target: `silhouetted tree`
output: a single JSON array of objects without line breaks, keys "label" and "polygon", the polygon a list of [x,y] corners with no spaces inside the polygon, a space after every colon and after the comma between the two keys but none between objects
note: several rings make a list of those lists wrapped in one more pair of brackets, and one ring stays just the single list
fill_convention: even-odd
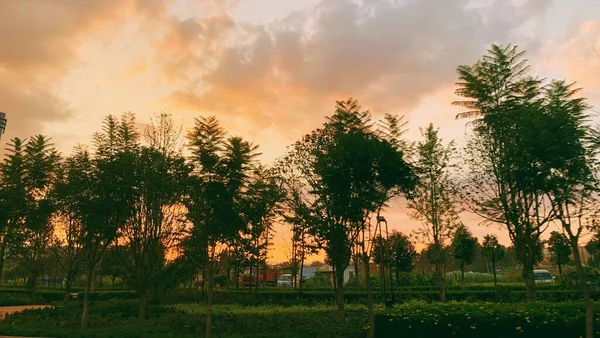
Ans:
[{"label": "silhouetted tree", "polygon": [[455,228],[459,223],[458,215],[454,203],[455,193],[449,177],[450,157],[454,149],[452,143],[446,147],[442,144],[442,140],[438,136],[438,130],[431,123],[426,130],[420,130],[424,140],[417,144],[417,154],[416,171],[420,181],[416,188],[415,197],[408,205],[411,210],[410,216],[415,219],[421,221],[422,225],[420,229],[415,232],[428,245],[427,256],[434,265],[438,285],[440,289],[440,301],[446,301],[444,281],[447,246]]},{"label": "silhouetted tree", "polygon": [[497,286],[497,271],[496,267],[497,263],[503,259],[506,251],[506,248],[499,243],[496,235],[490,234],[485,236],[482,244],[481,251],[482,256],[486,257],[491,262],[492,266],[493,273],[494,279],[494,285]]},{"label": "silhouetted tree", "polygon": [[570,245],[566,237],[558,232],[554,231],[550,233],[550,237],[547,242],[548,244],[548,248],[552,254],[554,262],[558,265],[559,271],[559,275],[562,276],[562,266],[568,263],[570,259],[571,250]]},{"label": "silhouetted tree", "polygon": [[451,245],[451,254],[454,259],[459,263],[461,272],[461,281],[465,282],[464,281],[464,275],[465,265],[470,264],[474,261],[476,255],[477,249],[477,238],[475,238],[466,226],[460,224],[456,229],[454,233]]}]

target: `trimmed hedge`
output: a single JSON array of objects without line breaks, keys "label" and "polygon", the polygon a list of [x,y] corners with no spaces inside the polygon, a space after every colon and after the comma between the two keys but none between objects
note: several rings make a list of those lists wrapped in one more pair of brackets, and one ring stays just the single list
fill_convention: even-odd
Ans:
[{"label": "trimmed hedge", "polygon": [[[380,312],[376,315],[375,328],[377,338],[410,337],[436,338],[441,337],[484,337],[488,338],[513,337],[543,338],[554,337],[577,337],[585,335],[585,315],[582,303],[539,303],[517,304],[472,304],[464,303],[430,304],[411,303],[395,307],[388,311]],[[596,334],[600,334],[600,329],[598,329]],[[600,315],[596,321],[600,321]]]},{"label": "trimmed hedge", "polygon": [[[584,334],[584,312],[582,303],[539,303],[505,304],[483,303],[440,303],[410,302],[387,310],[380,306],[376,310],[376,338],[397,337],[484,337],[488,338],[501,337],[578,337]],[[79,329],[81,307],[76,304],[51,309],[31,310],[7,316],[5,321],[0,322],[0,334],[34,336],[77,337],[201,337],[205,326],[205,310],[203,306],[194,304],[180,304],[172,306],[151,306],[148,311],[148,319],[142,322],[137,319],[137,302],[119,300],[95,303],[90,307],[90,328],[83,333]],[[366,336],[368,328],[368,316],[365,306],[349,305],[346,309],[346,320],[339,321],[335,306],[298,306],[252,307],[216,305],[213,314],[213,331],[216,337],[289,337],[293,338],[308,337],[358,338]]]},{"label": "trimmed hedge", "polygon": [[[336,301],[332,290],[307,290],[300,292],[288,289],[261,289],[256,293],[251,293],[247,290],[219,290],[214,293],[214,304],[254,306],[271,305],[301,305],[332,304]],[[448,301],[511,303],[526,301],[526,292],[524,288],[504,287],[496,288],[474,286],[476,287],[447,288],[446,295]],[[63,301],[64,295],[63,290],[42,289],[36,292],[35,298],[31,296],[28,290],[22,289],[0,289],[0,306],[58,303]],[[420,301],[435,302],[439,300],[439,291],[430,289],[412,289],[405,288],[395,291],[395,298],[398,303],[413,301]],[[539,300],[552,302],[575,301],[582,300],[580,291],[545,287],[538,289],[537,296]],[[171,294],[163,302],[168,304],[185,303],[202,303],[205,295],[198,291],[179,290]],[[90,293],[90,300],[94,302],[114,300],[134,300],[139,296],[133,291],[98,291]],[[366,304],[367,298],[365,290],[346,289],[344,293],[345,301],[350,304]],[[374,302],[383,303],[382,291],[378,290],[373,290]],[[596,300],[600,300],[600,291],[592,291],[592,297]],[[79,302],[83,297],[83,292],[79,292]]]},{"label": "trimmed hedge", "polygon": [[[90,328],[83,333],[79,330],[81,307],[73,305],[52,309],[32,310],[10,315],[0,325],[0,334],[31,336],[73,337],[202,337],[205,329],[205,307],[189,304],[166,307],[151,306],[148,311],[149,318],[141,323],[137,318],[137,303],[133,301],[112,301],[93,304],[90,308]],[[293,338],[306,337],[356,338],[363,337],[368,320],[365,307],[349,306],[346,312],[346,321],[338,320],[335,306],[299,307],[263,307],[215,306],[212,318],[212,329],[215,337],[289,337]]]}]

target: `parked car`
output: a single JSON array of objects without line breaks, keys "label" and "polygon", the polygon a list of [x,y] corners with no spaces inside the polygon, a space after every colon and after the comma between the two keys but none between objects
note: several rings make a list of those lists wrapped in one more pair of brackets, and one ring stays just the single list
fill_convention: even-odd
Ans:
[{"label": "parked car", "polygon": [[278,277],[277,282],[277,286],[280,287],[292,287],[293,285],[293,278],[291,274],[282,274]]},{"label": "parked car", "polygon": [[555,284],[555,279],[548,270],[534,270],[534,280],[536,284]]}]

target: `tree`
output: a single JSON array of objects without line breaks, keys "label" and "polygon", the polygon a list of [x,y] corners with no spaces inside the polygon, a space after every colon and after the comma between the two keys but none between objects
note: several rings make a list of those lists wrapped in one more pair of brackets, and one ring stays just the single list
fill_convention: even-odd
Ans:
[{"label": "tree", "polygon": [[120,231],[131,217],[134,211],[133,207],[135,199],[135,165],[136,152],[139,147],[139,134],[135,126],[135,116],[130,113],[124,113],[120,119],[112,115],[105,118],[101,131],[94,134],[95,151],[94,156],[89,162],[94,163],[85,170],[90,172],[81,183],[81,205],[78,212],[82,225],[82,238],[85,255],[84,263],[86,274],[86,282],[84,294],[81,324],[82,329],[87,328],[89,321],[89,294],[92,288],[97,269],[107,249],[118,237]]},{"label": "tree", "polygon": [[506,248],[499,243],[496,235],[490,234],[485,236],[482,244],[481,251],[482,256],[486,257],[491,262],[492,266],[493,273],[494,279],[494,285],[497,286],[497,271],[496,267],[497,263],[503,259],[506,251]]},{"label": "tree", "polygon": [[268,249],[272,239],[273,230],[272,225],[274,219],[277,215],[277,211],[276,207],[281,199],[281,193],[278,189],[277,177],[262,166],[257,166],[251,176],[243,200],[243,210],[248,226],[245,233],[245,239],[248,246],[250,257],[257,272],[256,281],[256,290],[258,290],[259,274],[260,267],[262,264],[263,272],[263,282],[266,283]]},{"label": "tree", "polygon": [[188,218],[193,224],[192,237],[195,242],[187,242],[197,247],[187,247],[191,253],[205,250],[208,270],[208,286],[206,324],[205,337],[210,337],[211,327],[213,282],[217,259],[228,245],[239,239],[242,233],[247,226],[242,213],[242,205],[243,193],[247,186],[249,176],[253,170],[257,154],[257,147],[239,137],[231,137],[225,140],[225,132],[214,117],[195,119],[195,127],[188,133],[189,148],[192,154],[189,162],[194,168],[189,195],[187,200]]},{"label": "tree", "polygon": [[[376,264],[384,264],[390,261],[396,276],[396,282],[400,281],[400,274],[414,271],[417,253],[412,242],[408,236],[400,232],[394,230],[387,240],[376,237],[373,243],[373,252],[372,256]],[[389,258],[386,252],[382,247],[389,246]],[[384,252],[384,262],[381,261],[381,255],[377,254],[380,252]]]},{"label": "tree", "polygon": [[548,241],[548,248],[552,254],[554,262],[558,265],[559,271],[559,275],[562,276],[562,266],[570,261],[571,250],[569,242],[567,238],[563,235],[556,231],[550,232],[550,237]]},{"label": "tree", "polygon": [[461,281],[465,282],[464,281],[464,271],[465,265],[470,264],[474,261],[476,255],[478,244],[477,237],[476,239],[465,225],[461,224],[455,230],[451,245],[451,253],[453,258],[459,263],[461,271]]},{"label": "tree", "polygon": [[419,178],[419,183],[415,191],[414,200],[407,205],[411,211],[410,216],[414,219],[421,221],[422,226],[416,233],[428,246],[428,256],[431,263],[435,265],[435,271],[438,285],[440,289],[440,300],[445,302],[444,271],[447,245],[459,221],[457,212],[454,203],[455,194],[449,177],[450,157],[454,149],[452,142],[445,148],[438,136],[438,129],[434,128],[433,124],[430,124],[427,129],[421,131],[424,140],[418,143],[417,148],[418,157],[416,165],[416,172]]},{"label": "tree", "polygon": [[48,138],[42,135],[38,135],[28,140],[24,149],[24,181],[27,204],[27,212],[23,226],[17,232],[17,237],[13,253],[19,263],[29,274],[27,283],[31,292],[35,293],[35,287],[39,278],[43,274],[43,269],[50,253],[48,244],[51,240],[53,235],[51,220],[54,209],[51,192],[56,181],[56,171],[60,157]]},{"label": "tree", "polygon": [[[349,266],[353,247],[357,245],[360,236],[370,229],[368,220],[373,215],[380,212],[390,198],[410,192],[416,180],[411,167],[405,160],[402,151],[388,140],[389,133],[372,125],[369,111],[362,111],[357,101],[352,98],[346,101],[337,102],[335,112],[320,129],[315,130],[294,144],[291,150],[281,162],[282,177],[289,182],[286,187],[291,187],[286,198],[296,203],[293,212],[297,224],[302,224],[323,248],[335,272],[336,300],[340,318],[344,318],[343,281],[344,271]],[[373,314],[369,282],[367,283],[369,310]],[[368,254],[363,260],[367,270],[369,261]],[[367,244],[366,238],[362,242]]]},{"label": "tree", "polygon": [[135,172],[134,183],[136,194],[133,203],[134,210],[129,219],[120,230],[121,237],[122,261],[140,298],[138,318],[143,320],[145,316],[149,293],[156,284],[155,278],[168,266],[168,256],[178,243],[183,234],[184,222],[183,196],[187,187],[188,168],[182,156],[163,154],[159,148],[141,147],[135,156],[134,168]]},{"label": "tree", "polygon": [[594,224],[590,220],[596,219],[597,205],[598,180],[595,174],[597,170],[596,150],[593,143],[589,141],[591,137],[588,122],[589,115],[585,112],[589,107],[586,103],[584,98],[577,97],[578,89],[564,81],[553,81],[544,89],[544,112],[546,116],[545,123],[542,127],[545,131],[536,146],[536,156],[542,164],[541,173],[546,179],[547,188],[546,195],[564,232],[568,238],[579,278],[586,311],[586,337],[592,337],[594,332],[593,326],[594,320],[594,303],[591,297],[587,277],[579,251],[579,241],[582,234]]},{"label": "tree", "polygon": [[0,215],[0,280],[4,269],[5,254],[14,246],[19,244],[17,241],[19,232],[25,224],[29,203],[26,181],[25,154],[25,147],[26,141],[19,138],[14,138],[8,143],[7,154],[0,165],[0,208],[3,212]]},{"label": "tree", "polygon": [[595,233],[594,235],[588,242],[585,246],[586,251],[588,252],[591,257],[590,264],[596,267],[600,266],[600,235],[599,233]]},{"label": "tree", "polygon": [[88,150],[82,146],[77,146],[74,150],[73,154],[64,161],[59,170],[58,179],[53,192],[56,206],[55,221],[55,232],[57,232],[57,244],[54,251],[57,260],[65,275],[65,302],[69,299],[74,281],[82,266],[82,261],[85,250],[83,246],[82,218],[80,213],[85,196],[83,192],[89,175],[91,175],[93,165]]},{"label": "tree", "polygon": [[456,116],[460,118],[475,117],[471,137],[465,149],[461,191],[462,202],[467,209],[483,218],[485,222],[505,225],[518,257],[523,264],[522,272],[529,300],[535,299],[535,282],[533,276],[536,244],[554,215],[548,211],[545,195],[547,188],[541,160],[536,149],[545,132],[541,126],[545,119],[541,86],[541,80],[528,76],[529,66],[523,52],[510,45],[505,47],[492,45],[487,54],[472,66],[463,65],[458,67],[459,87],[455,93],[464,100],[452,103],[468,110]]}]

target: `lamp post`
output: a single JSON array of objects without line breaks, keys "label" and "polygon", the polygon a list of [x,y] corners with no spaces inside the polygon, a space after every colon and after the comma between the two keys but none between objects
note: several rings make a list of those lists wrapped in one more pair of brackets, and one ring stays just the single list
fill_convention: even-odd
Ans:
[{"label": "lamp post", "polygon": [[[382,245],[380,249],[381,250],[383,278],[382,283],[383,283],[384,299],[385,303],[387,307],[391,307],[395,302],[395,297],[393,284],[394,284],[392,271],[391,266],[391,258],[389,244],[389,238],[388,225],[387,221],[384,216],[378,215],[377,220],[379,228],[380,237],[382,240]],[[388,268],[390,276],[390,287],[391,299],[387,299],[386,287],[385,268],[384,253],[383,255],[384,245],[386,253],[388,264],[387,268]],[[383,240],[381,223],[385,223],[385,240]]]},{"label": "lamp post", "polygon": [[0,141],[3,134],[4,134],[7,123],[6,114],[2,112],[0,112]]}]

